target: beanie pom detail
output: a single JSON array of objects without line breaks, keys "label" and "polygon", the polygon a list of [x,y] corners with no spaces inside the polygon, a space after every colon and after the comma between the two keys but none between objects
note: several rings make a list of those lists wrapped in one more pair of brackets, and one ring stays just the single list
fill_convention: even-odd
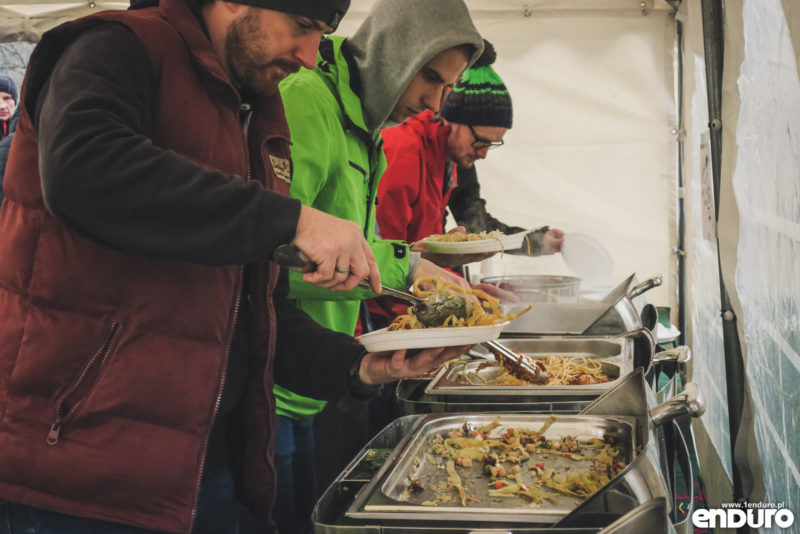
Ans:
[{"label": "beanie pom detail", "polygon": [[471,67],[474,68],[492,65],[495,61],[497,56],[494,46],[487,40],[485,39],[483,40],[484,46],[483,52]]}]

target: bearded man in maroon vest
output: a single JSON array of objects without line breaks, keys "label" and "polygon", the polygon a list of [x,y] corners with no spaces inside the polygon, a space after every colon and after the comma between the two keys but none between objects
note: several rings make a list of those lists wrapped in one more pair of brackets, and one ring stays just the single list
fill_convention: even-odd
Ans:
[{"label": "bearded man in maroon vest", "polygon": [[21,117],[5,174],[5,198],[0,219],[0,532],[77,533],[238,532],[240,518],[253,515],[266,532],[275,489],[272,456],[275,376],[294,391],[321,399],[370,395],[370,385],[419,374],[458,353],[458,349],[429,349],[406,359],[404,352],[369,354],[353,338],[323,329],[286,299],[286,277],[270,259],[277,245],[293,242],[319,266],[305,280],[335,290],[349,290],[368,275],[375,291],[380,290],[380,273],[358,226],[306,207],[285,196],[292,178],[288,129],[276,84],[290,73],[314,66],[321,35],[335,29],[350,0],[162,0],[159,6],[101,13],[60,26],[45,35],[32,56],[20,100]]}]

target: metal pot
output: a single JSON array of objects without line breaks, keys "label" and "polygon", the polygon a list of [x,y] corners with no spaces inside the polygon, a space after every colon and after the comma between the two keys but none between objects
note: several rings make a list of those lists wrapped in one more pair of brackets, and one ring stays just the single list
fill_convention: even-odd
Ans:
[{"label": "metal pot", "polygon": [[[599,301],[582,301],[571,303],[561,303],[545,302],[537,304],[525,314],[511,322],[503,331],[502,336],[537,335],[616,335],[642,327],[642,319],[632,300],[652,288],[661,285],[663,279],[659,276],[650,278],[634,287],[630,287],[636,275],[632,274]],[[512,313],[520,311],[526,305],[512,304],[505,307],[507,311]]]},{"label": "metal pot", "polygon": [[546,302],[559,303],[571,303],[578,302],[580,294],[580,278],[568,276],[546,275],[510,275],[508,276],[495,276],[483,278],[480,282],[495,285],[513,293],[525,304]]}]

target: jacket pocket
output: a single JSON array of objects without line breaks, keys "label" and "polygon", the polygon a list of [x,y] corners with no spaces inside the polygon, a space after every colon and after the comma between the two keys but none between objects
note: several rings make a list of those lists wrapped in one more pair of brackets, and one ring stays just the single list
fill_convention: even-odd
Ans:
[{"label": "jacket pocket", "polygon": [[101,371],[108,359],[116,342],[122,326],[119,322],[112,322],[106,331],[99,347],[83,367],[77,377],[57,399],[55,405],[55,416],[46,439],[48,445],[52,446],[58,444],[65,423],[81,404],[99,378]]}]

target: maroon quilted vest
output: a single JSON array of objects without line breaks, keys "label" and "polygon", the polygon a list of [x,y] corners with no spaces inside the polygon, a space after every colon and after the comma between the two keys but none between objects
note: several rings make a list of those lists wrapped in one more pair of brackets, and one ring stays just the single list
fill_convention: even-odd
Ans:
[{"label": "maroon quilted vest", "polygon": [[[208,438],[221,388],[243,272],[242,266],[207,266],[143,256],[104,247],[69,230],[44,207],[39,177],[37,141],[27,109],[23,109],[5,176],[6,197],[0,215],[0,499],[82,516],[115,521],[160,531],[189,532]],[[238,116],[240,103],[211,46],[183,0],[162,0],[161,7],[136,11],[102,12],[91,18],[119,21],[132,29],[146,47],[159,83],[159,102],[153,143],[230,175],[247,176],[247,155]],[[245,499],[266,515],[275,490],[271,463],[272,387],[271,359],[274,351],[274,312],[271,296],[279,273],[273,264],[263,264],[253,277],[263,298],[252,304],[258,324],[258,361],[265,377],[247,392],[246,414],[252,421],[246,450]],[[288,131],[279,94],[256,103],[251,128],[250,142],[251,176],[273,190],[288,194],[288,178],[278,178],[272,164],[288,169]],[[52,30],[75,36],[85,19]],[[34,52],[32,63],[43,59]]]}]

